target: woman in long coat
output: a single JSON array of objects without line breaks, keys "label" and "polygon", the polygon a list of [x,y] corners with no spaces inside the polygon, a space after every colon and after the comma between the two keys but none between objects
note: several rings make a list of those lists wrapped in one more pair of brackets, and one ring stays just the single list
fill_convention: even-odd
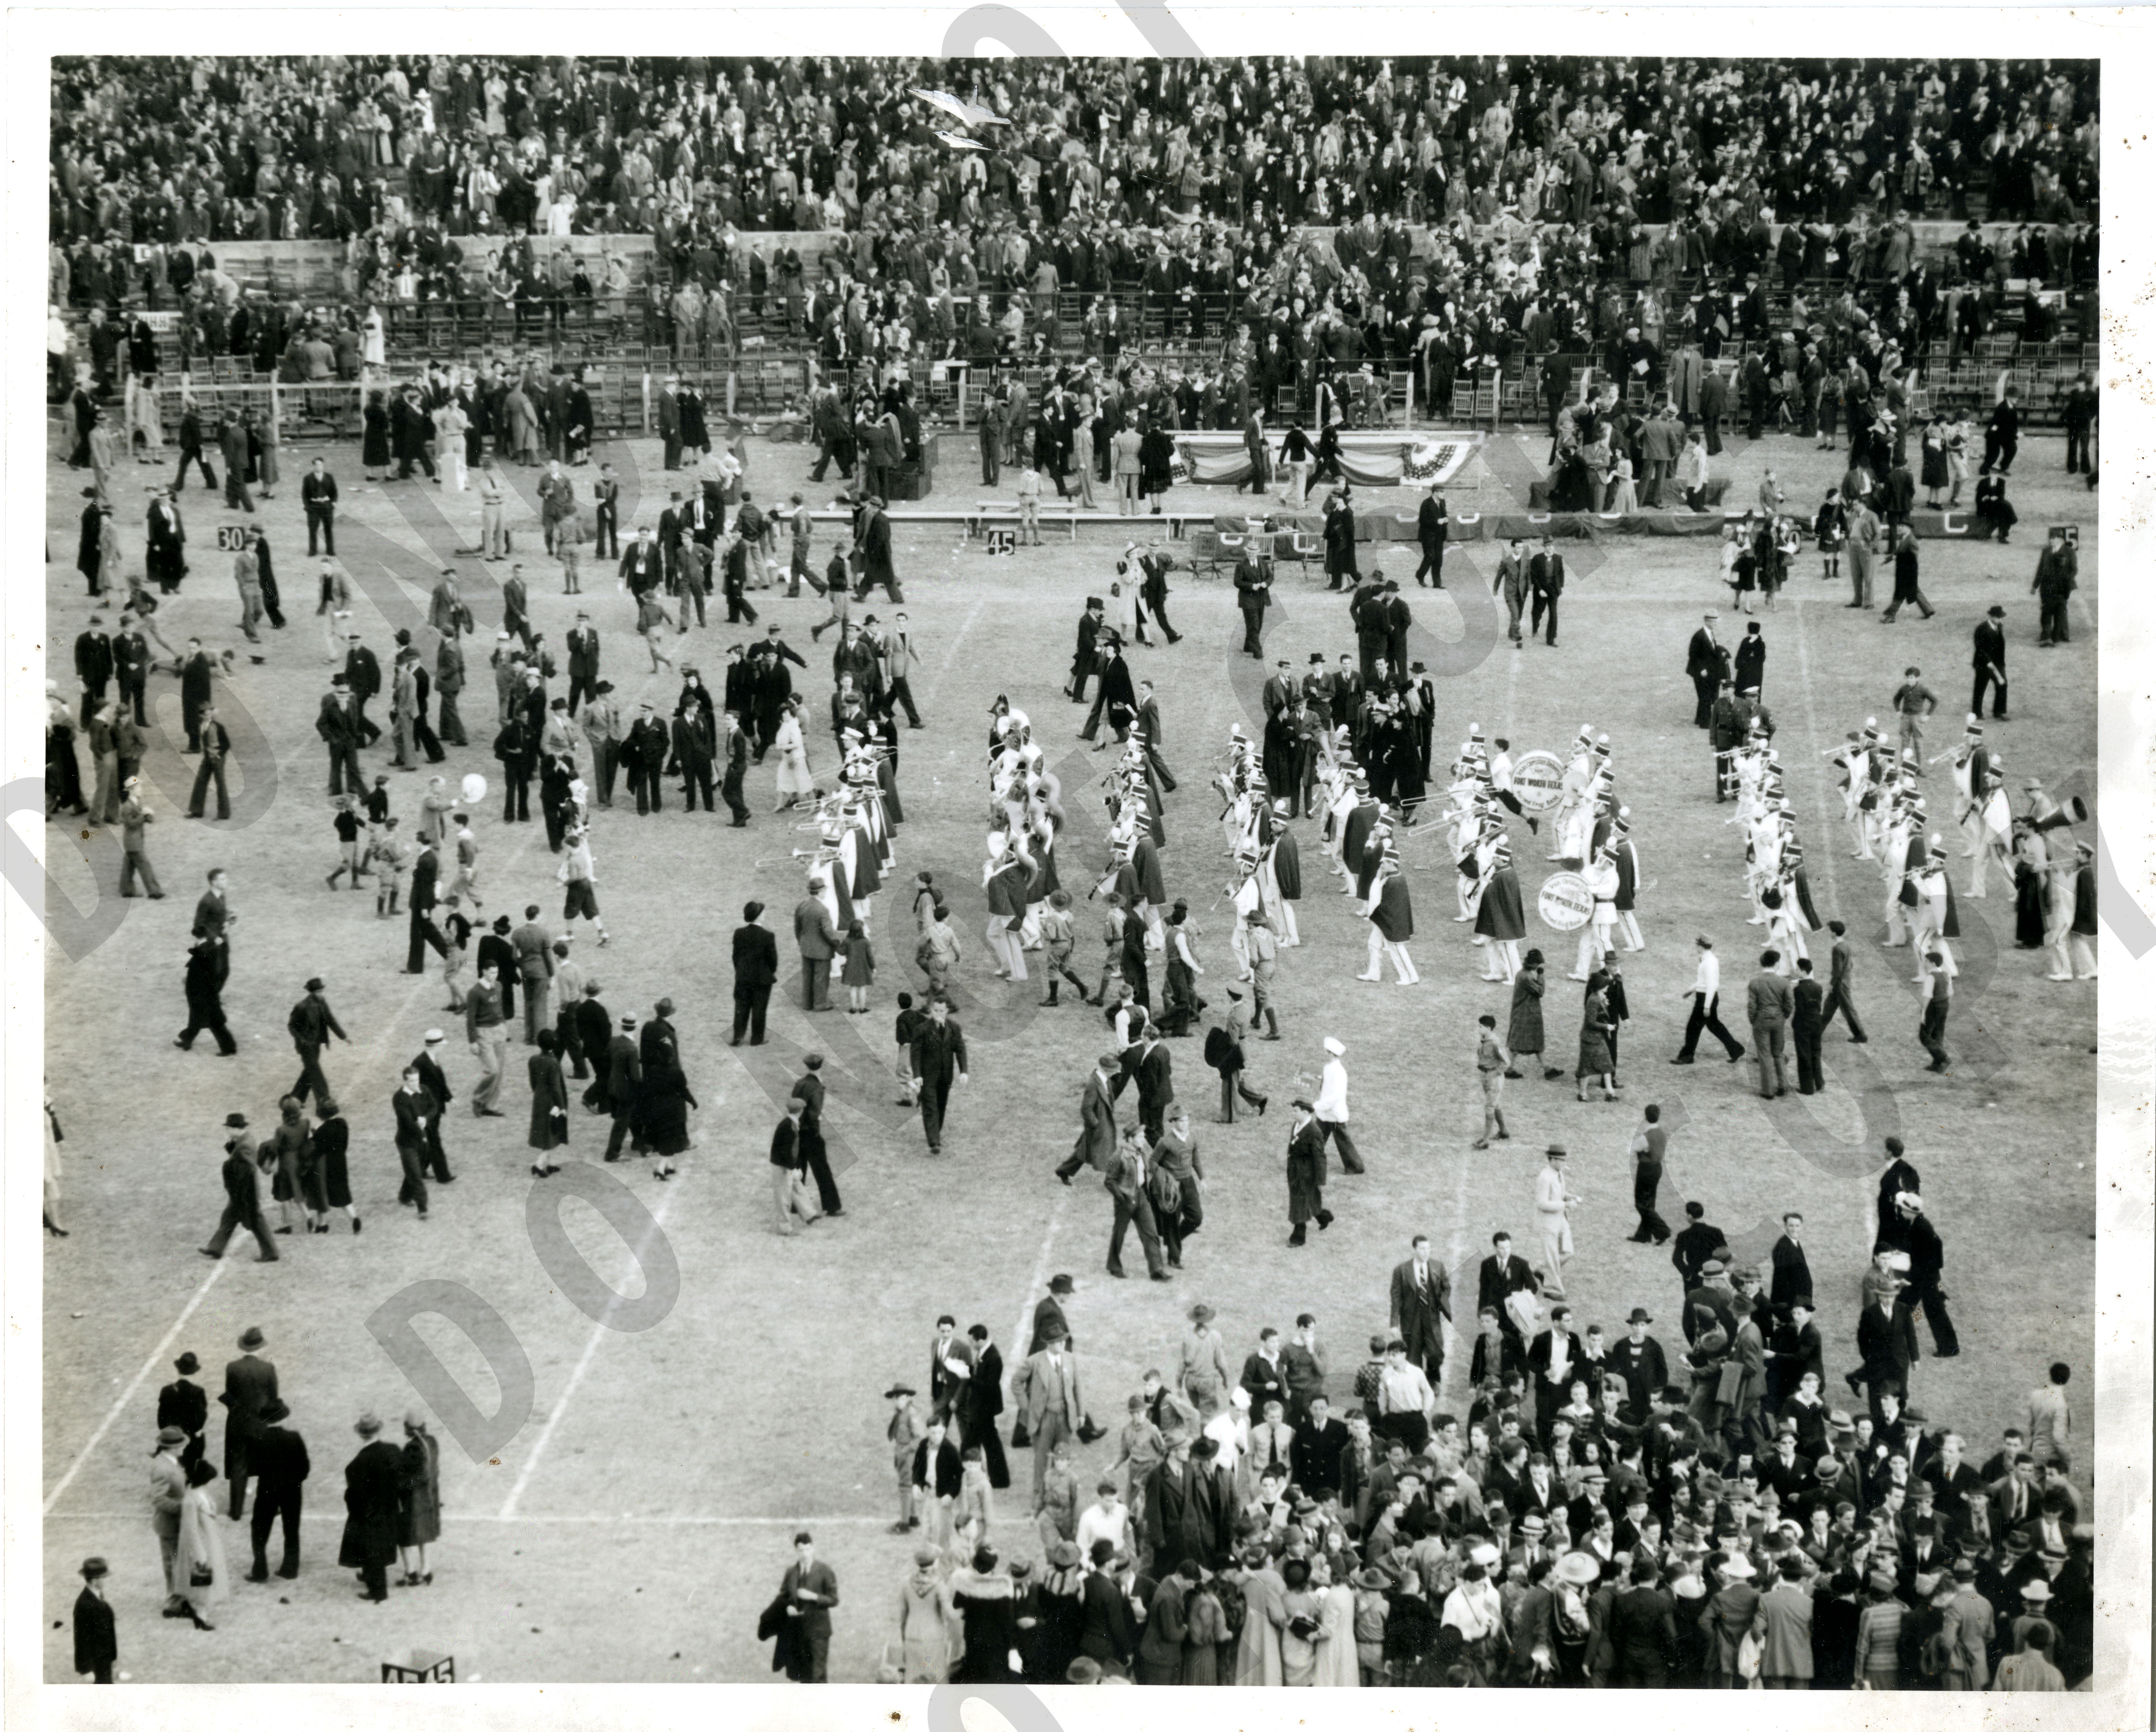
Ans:
[{"label": "woman in long coat", "polygon": [[313,1190],[309,1193],[310,1205],[321,1218],[315,1230],[326,1234],[329,1230],[326,1215],[330,1209],[342,1209],[352,1222],[354,1234],[361,1231],[360,1220],[353,1205],[346,1160],[349,1137],[349,1123],[341,1118],[338,1102],[327,1096],[316,1097],[317,1123],[310,1141]]},{"label": "woman in long coat", "polygon": [[1313,1578],[1313,1587],[1323,1582],[1320,1619],[1327,1638],[1320,1645],[1317,1679],[1317,1687],[1346,1688],[1360,1686],[1359,1654],[1355,1637],[1355,1591],[1346,1572],[1352,1566],[1353,1558],[1342,1556],[1337,1565],[1322,1563]]},{"label": "woman in long coat", "polygon": [[380,1438],[381,1421],[367,1414],[354,1426],[364,1444],[346,1467],[344,1498],[346,1513],[337,1560],[340,1566],[357,1570],[382,1582],[384,1590],[379,1596],[363,1587],[361,1597],[387,1599],[386,1566],[397,1557],[403,1472],[401,1452]]},{"label": "woman in long coat", "polygon": [[1588,1101],[1585,1083],[1591,1076],[1602,1082],[1605,1100],[1618,1098],[1614,1082],[1614,1063],[1609,1040],[1616,1027],[1610,1015],[1605,989],[1600,984],[1589,984],[1584,1009],[1578,1063],[1575,1072],[1577,1099],[1581,1102]]},{"label": "woman in long coat", "polygon": [[440,1524],[439,1446],[429,1431],[423,1411],[408,1409],[403,1421],[406,1436],[400,1476],[397,1539],[404,1573],[400,1586],[431,1585],[432,1575],[427,1565],[426,1546],[439,1539]]},{"label": "woman in long coat", "polygon": [[381,390],[369,391],[363,412],[362,465],[367,481],[382,481],[392,460],[389,434],[389,421]]},{"label": "woman in long coat", "polygon": [[206,1460],[198,1460],[186,1471],[189,1487],[182,1499],[173,1575],[193,1622],[199,1629],[212,1630],[216,1627],[207,1614],[208,1608],[230,1596],[230,1579],[222,1535],[222,1524],[205,1488],[217,1472]]},{"label": "woman in long coat", "polygon": [[1064,1681],[1070,1661],[1078,1657],[1085,1620],[1083,1596],[1085,1575],[1075,1543],[1059,1539],[1048,1547],[1044,1575],[1033,1600],[1036,1625],[1031,1632],[1021,1632],[1020,1643],[1028,1678],[1039,1682]]},{"label": "woman in long coat", "polygon": [[790,698],[780,717],[773,741],[773,749],[778,753],[777,787],[778,803],[774,810],[785,810],[804,797],[814,798],[815,783],[808,765],[803,735],[799,722],[799,701]]},{"label": "woman in long coat", "polygon": [[957,1618],[949,1589],[939,1567],[940,1554],[933,1546],[922,1546],[914,1553],[915,1570],[899,1589],[897,1659],[903,1683],[941,1684],[949,1680],[954,1663],[957,1639]]},{"label": "woman in long coat", "polygon": [[[1547,1046],[1542,1004],[1546,983],[1537,970],[1543,960],[1539,950],[1528,952],[1524,966],[1514,983],[1505,1045],[1517,1063],[1522,1056],[1533,1056],[1538,1062]],[[1545,1066],[1545,1076],[1563,1074],[1550,1066]]]},{"label": "woman in long coat", "polygon": [[547,1156],[552,1150],[566,1145],[568,1100],[566,1082],[558,1055],[559,1038],[553,1030],[543,1029],[537,1033],[536,1050],[527,1061],[527,1072],[531,1092],[531,1105],[526,1144],[539,1154],[530,1169],[534,1176],[547,1176],[560,1169]]},{"label": "woman in long coat", "polygon": [[639,1112],[642,1151],[659,1158],[654,1176],[665,1180],[676,1171],[672,1157],[686,1152],[690,1146],[687,1108],[698,1105],[670,1043],[663,1043],[647,1072]]},{"label": "woman in long coat", "polygon": [[950,1583],[952,1605],[963,1626],[963,1649],[954,1681],[964,1683],[1009,1683],[1019,1681],[1009,1662],[1018,1639],[1015,1587],[1011,1576],[998,1572],[998,1555],[993,1548],[983,1544],[973,1555],[971,1568],[955,1570]]},{"label": "woman in long coat", "polygon": [[289,1094],[280,1101],[280,1119],[263,1153],[264,1165],[274,1168],[271,1198],[280,1205],[280,1234],[291,1231],[295,1201],[300,1198],[302,1168],[311,1163],[306,1149],[311,1139],[300,1100]]}]

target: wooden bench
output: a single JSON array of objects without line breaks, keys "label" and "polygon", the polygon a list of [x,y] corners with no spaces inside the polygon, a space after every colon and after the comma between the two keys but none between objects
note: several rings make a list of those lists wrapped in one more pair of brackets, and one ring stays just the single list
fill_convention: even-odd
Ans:
[{"label": "wooden bench", "polygon": [[[963,517],[968,539],[982,537],[991,522],[1018,523],[1022,517],[1020,504],[1015,500],[978,501],[973,511]],[[1036,513],[1040,521],[1057,521],[1067,525],[1071,542],[1075,542],[1079,517],[1078,502],[1065,500],[1044,501],[1036,501]]]}]

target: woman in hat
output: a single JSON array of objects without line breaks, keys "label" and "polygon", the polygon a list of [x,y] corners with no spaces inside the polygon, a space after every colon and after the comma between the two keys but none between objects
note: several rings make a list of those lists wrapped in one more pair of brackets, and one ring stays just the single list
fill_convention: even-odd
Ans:
[{"label": "woman in hat", "polygon": [[402,1452],[398,1522],[398,1546],[403,1572],[399,1586],[431,1585],[432,1573],[427,1566],[426,1546],[439,1540],[440,1527],[439,1446],[429,1430],[424,1412],[415,1406],[408,1411],[403,1421],[407,1439]]},{"label": "woman in hat", "polygon": [[558,1055],[560,1041],[554,1030],[542,1029],[537,1035],[536,1049],[526,1062],[531,1092],[531,1105],[526,1144],[537,1154],[530,1169],[534,1176],[547,1177],[560,1170],[551,1157],[551,1152],[567,1144],[567,1086]]},{"label": "woman in hat", "polygon": [[949,1584],[952,1606],[963,1626],[963,1648],[954,1681],[963,1683],[995,1684],[1018,1683],[1016,1591],[1012,1576],[998,1570],[999,1556],[993,1547],[983,1544],[973,1554],[969,1566],[955,1571]]},{"label": "woman in hat", "polygon": [[1579,1037],[1578,1057],[1575,1074],[1577,1099],[1583,1103],[1589,1099],[1585,1086],[1591,1077],[1599,1080],[1604,1101],[1619,1098],[1611,1043],[1617,1027],[1609,1009],[1606,974],[1598,973],[1589,984]]},{"label": "woman in hat", "polygon": [[353,1426],[363,1444],[345,1468],[345,1503],[346,1513],[337,1560],[340,1565],[358,1570],[363,1585],[358,1597],[378,1602],[388,1600],[387,1565],[398,1556],[403,1466],[402,1452],[381,1438],[382,1421],[367,1412]]},{"label": "woman in hat", "polygon": [[1083,1596],[1086,1575],[1079,1547],[1070,1541],[1059,1539],[1047,1548],[1045,1572],[1034,1596],[1034,1627],[1019,1636],[1026,1678],[1049,1682],[1063,1679],[1072,1660],[1078,1657],[1085,1621]]},{"label": "woman in hat", "polygon": [[288,1094],[280,1101],[280,1121],[259,1158],[264,1168],[272,1171],[272,1198],[279,1205],[280,1225],[275,1231],[282,1236],[293,1232],[294,1205],[300,1198],[300,1172],[310,1162],[307,1148],[311,1139],[301,1099]]},{"label": "woman in hat", "polygon": [[222,1525],[206,1488],[218,1476],[207,1461],[197,1460],[187,1471],[187,1489],[182,1501],[177,1545],[173,1565],[173,1585],[183,1600],[183,1615],[190,1616],[198,1629],[212,1630],[216,1627],[207,1614],[208,1608],[229,1597],[230,1586],[222,1535]]},{"label": "woman in hat", "polygon": [[341,1209],[349,1219],[354,1236],[362,1231],[361,1221],[353,1203],[346,1160],[349,1137],[349,1123],[341,1118],[338,1102],[326,1095],[317,1095],[316,1104],[318,1122],[311,1138],[314,1191],[310,1195],[310,1204],[319,1217],[312,1231],[326,1233],[329,1231],[327,1215],[330,1209]]},{"label": "woman in hat", "polygon": [[913,1554],[914,1570],[900,1588],[896,1657],[902,1683],[941,1684],[951,1678],[957,1647],[957,1622],[951,1591],[940,1568],[941,1555],[933,1546],[921,1546]]},{"label": "woman in hat", "polygon": [[775,779],[778,800],[773,812],[787,810],[804,799],[813,803],[816,791],[799,720],[801,707],[798,697],[788,697],[780,715],[773,739],[773,748],[779,754]]},{"label": "woman in hat", "polygon": [[189,1380],[200,1370],[198,1356],[191,1351],[183,1353],[174,1364],[179,1377],[159,1390],[156,1420],[161,1430],[176,1426],[185,1436],[185,1446],[177,1457],[183,1469],[191,1469],[203,1456],[208,1400],[206,1390]]},{"label": "woman in hat", "polygon": [[656,1158],[654,1176],[664,1181],[677,1171],[672,1157],[685,1153],[690,1146],[687,1109],[698,1104],[683,1072],[672,1041],[660,1040],[648,1064],[638,1109],[639,1150]]}]

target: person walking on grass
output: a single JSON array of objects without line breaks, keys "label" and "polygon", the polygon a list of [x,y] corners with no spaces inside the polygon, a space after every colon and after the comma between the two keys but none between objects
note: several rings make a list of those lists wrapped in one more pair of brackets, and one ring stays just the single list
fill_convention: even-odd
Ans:
[{"label": "person walking on grass", "polygon": [[1712,940],[1702,934],[1695,938],[1698,953],[1694,983],[1680,994],[1691,999],[1692,1004],[1681,1050],[1671,1061],[1675,1064],[1692,1064],[1702,1031],[1710,1032],[1724,1045],[1730,1063],[1738,1062],[1744,1056],[1746,1048],[1730,1034],[1718,1018],[1719,961],[1714,952]]},{"label": "person walking on grass", "polygon": [[1546,989],[1545,964],[1542,951],[1537,948],[1527,951],[1522,967],[1515,979],[1505,1046],[1512,1059],[1503,1075],[1509,1080],[1523,1080],[1521,1060],[1531,1060],[1540,1066],[1545,1081],[1563,1077],[1563,1068],[1544,1062],[1546,1041],[1542,1003]]},{"label": "person walking on grass", "polygon": [[1502,1083],[1511,1067],[1511,1056],[1497,1036],[1496,1016],[1486,1013],[1478,1018],[1476,1068],[1481,1091],[1484,1116],[1481,1136],[1471,1145],[1475,1150],[1488,1149],[1493,1137],[1497,1140],[1511,1140],[1502,1109]]}]

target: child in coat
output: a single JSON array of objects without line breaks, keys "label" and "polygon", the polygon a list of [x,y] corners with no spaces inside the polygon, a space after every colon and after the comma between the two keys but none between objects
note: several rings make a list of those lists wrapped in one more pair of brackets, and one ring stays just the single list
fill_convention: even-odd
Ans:
[{"label": "child in coat", "polygon": [[875,970],[874,952],[860,919],[850,920],[845,932],[842,979],[849,992],[849,1015],[866,1015],[868,989],[873,980]]}]

